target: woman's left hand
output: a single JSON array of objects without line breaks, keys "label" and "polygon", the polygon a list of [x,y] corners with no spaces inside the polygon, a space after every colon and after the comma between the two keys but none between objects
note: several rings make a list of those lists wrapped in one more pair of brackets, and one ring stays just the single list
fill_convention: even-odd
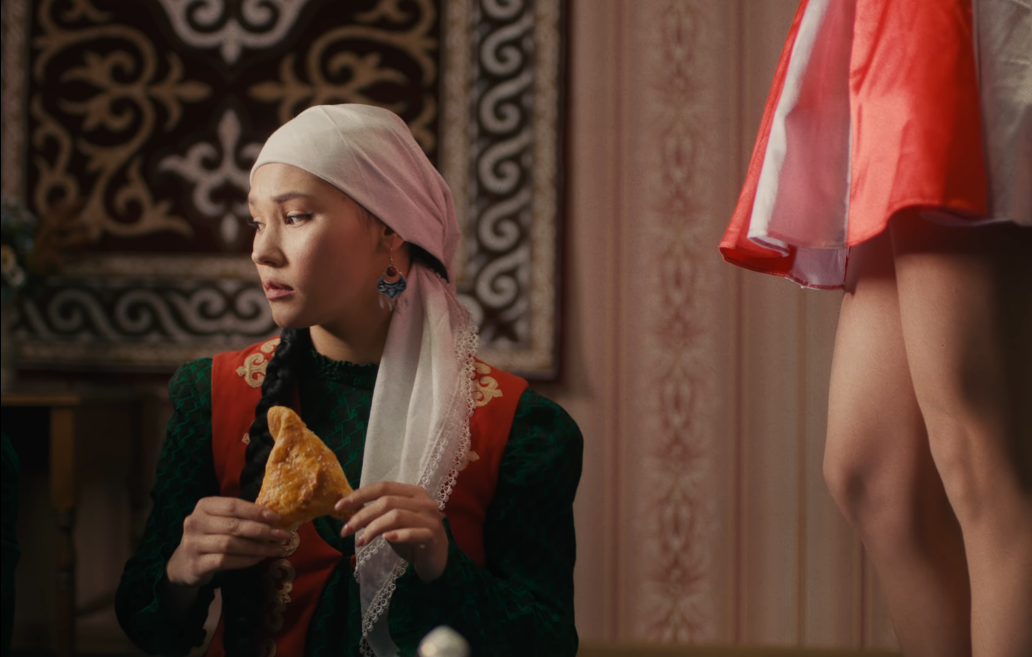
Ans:
[{"label": "woman's left hand", "polygon": [[356,539],[356,547],[363,547],[381,534],[400,557],[413,565],[420,578],[425,582],[431,582],[441,576],[447,564],[448,541],[443,522],[444,515],[423,487],[384,481],[361,487],[339,501],[335,507],[337,511],[353,510],[354,514],[343,527],[340,536],[345,537],[364,529],[362,536]]}]

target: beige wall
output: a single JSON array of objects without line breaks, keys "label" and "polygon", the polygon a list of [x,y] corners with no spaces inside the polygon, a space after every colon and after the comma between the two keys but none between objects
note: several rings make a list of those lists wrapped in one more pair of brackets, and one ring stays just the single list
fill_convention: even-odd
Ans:
[{"label": "beige wall", "polygon": [[828,380],[839,293],[804,291],[785,281],[743,271],[722,262],[716,248],[735,203],[779,53],[797,4],[794,0],[572,0],[571,5],[570,182],[564,382],[545,389],[574,415],[586,436],[585,471],[577,502],[579,557],[577,576],[578,623],[583,638],[851,647],[894,647],[894,639],[861,548],[827,494],[821,475]]}]

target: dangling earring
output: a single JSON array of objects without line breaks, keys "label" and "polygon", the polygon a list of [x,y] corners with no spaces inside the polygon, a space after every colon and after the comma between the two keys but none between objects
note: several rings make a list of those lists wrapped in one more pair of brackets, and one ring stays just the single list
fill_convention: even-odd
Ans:
[{"label": "dangling earring", "polygon": [[398,271],[393,262],[393,247],[390,252],[390,261],[388,266],[377,282],[377,291],[382,295],[380,299],[380,307],[383,308],[385,304],[390,311],[395,311],[398,306],[397,297],[403,293],[407,286],[407,282],[404,276]]}]

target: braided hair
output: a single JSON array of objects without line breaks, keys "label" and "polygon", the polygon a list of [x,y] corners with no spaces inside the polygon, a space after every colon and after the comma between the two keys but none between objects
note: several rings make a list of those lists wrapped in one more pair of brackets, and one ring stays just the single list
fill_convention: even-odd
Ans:
[{"label": "braided hair", "polygon": [[[282,332],[280,342],[267,366],[265,379],[262,384],[262,396],[255,409],[255,417],[248,434],[250,438],[245,455],[245,463],[240,476],[240,498],[252,502],[257,498],[274,441],[268,428],[267,413],[272,406],[292,406],[301,356],[311,345],[310,330],[306,329],[287,329]],[[222,590],[225,621],[224,645],[227,657],[255,657],[258,651],[254,630],[258,623],[261,607],[265,598],[258,565],[250,568],[226,572]]]},{"label": "braided hair", "polygon": [[416,244],[408,243],[410,262],[417,263],[422,265],[439,276],[445,281],[449,280],[448,272],[441,262],[427,251]]},{"label": "braided hair", "polygon": [[[252,502],[257,499],[267,462],[274,443],[268,427],[267,412],[273,405],[292,406],[301,356],[305,350],[312,347],[310,331],[306,329],[285,329],[281,335],[281,341],[267,367],[262,386],[262,395],[255,409],[255,418],[248,433],[249,439],[245,454],[245,463],[240,474],[240,498]],[[224,642],[227,657],[255,657],[258,653],[254,630],[258,622],[265,597],[258,565],[250,568],[226,572],[223,586]],[[417,245],[409,244],[411,261],[425,266],[447,280],[447,270],[436,258]]]}]

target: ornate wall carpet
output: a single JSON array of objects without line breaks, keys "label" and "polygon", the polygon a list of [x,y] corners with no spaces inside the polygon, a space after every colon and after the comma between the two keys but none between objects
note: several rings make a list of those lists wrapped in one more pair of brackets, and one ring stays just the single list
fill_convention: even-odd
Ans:
[{"label": "ornate wall carpet", "polygon": [[3,0],[3,195],[19,197],[42,218],[79,207],[92,239],[88,251],[19,299],[20,367],[72,371],[101,367],[118,371],[168,371],[182,361],[250,343],[277,332],[249,256],[251,235],[246,204],[249,170],[265,138],[280,124],[313,104],[352,102],[377,104],[397,112],[452,186],[465,237],[457,265],[459,292],[481,327],[482,358],[535,379],[553,378],[558,372],[559,241],[561,234],[561,155],[564,75],[565,3],[556,0],[72,0]]}]

